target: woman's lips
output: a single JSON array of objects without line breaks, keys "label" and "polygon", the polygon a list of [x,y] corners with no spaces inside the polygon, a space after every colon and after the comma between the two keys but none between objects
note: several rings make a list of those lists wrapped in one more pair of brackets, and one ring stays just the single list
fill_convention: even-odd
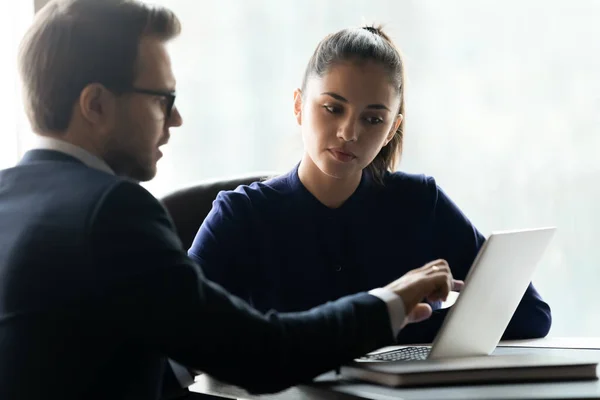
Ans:
[{"label": "woman's lips", "polygon": [[354,154],[346,150],[343,150],[339,148],[330,148],[332,149],[328,149],[328,150],[336,160],[345,163],[349,162],[355,159],[356,157]]}]

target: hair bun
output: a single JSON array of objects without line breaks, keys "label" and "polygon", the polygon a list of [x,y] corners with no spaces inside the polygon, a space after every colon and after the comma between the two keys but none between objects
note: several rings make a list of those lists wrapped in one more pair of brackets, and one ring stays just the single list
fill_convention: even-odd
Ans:
[{"label": "hair bun", "polygon": [[371,26],[366,26],[361,28],[364,29],[374,34],[379,35],[380,35],[380,30],[378,28]]}]

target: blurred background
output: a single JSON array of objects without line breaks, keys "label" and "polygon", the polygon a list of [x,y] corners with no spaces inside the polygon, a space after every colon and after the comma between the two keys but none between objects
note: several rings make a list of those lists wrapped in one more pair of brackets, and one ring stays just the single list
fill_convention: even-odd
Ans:
[{"label": "blurred background", "polygon": [[[178,93],[177,105],[184,118],[184,126],[174,130],[155,180],[144,185],[158,197],[196,181],[237,176],[258,172],[284,172],[298,162],[303,150],[292,110],[293,90],[300,85],[304,69],[317,43],[328,33],[348,27],[381,22],[405,55],[408,78],[405,144],[400,170],[431,175],[485,235],[495,230],[555,225],[559,228],[535,275],[534,284],[553,309],[552,336],[600,336],[600,316],[596,309],[600,280],[600,28],[600,2],[593,0],[554,1],[516,0],[437,0],[157,0],[150,2],[172,8],[183,21],[183,33],[171,46]],[[4,92],[0,99],[0,115],[6,124],[0,132],[0,167],[12,166],[31,145],[31,134],[22,110],[15,60],[18,43],[34,12],[45,0],[12,0],[12,17],[0,26],[0,50],[4,54],[0,72]]]}]

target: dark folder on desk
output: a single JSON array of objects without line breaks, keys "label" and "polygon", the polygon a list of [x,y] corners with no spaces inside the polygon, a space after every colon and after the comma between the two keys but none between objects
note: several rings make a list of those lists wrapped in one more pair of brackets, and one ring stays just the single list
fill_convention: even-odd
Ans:
[{"label": "dark folder on desk", "polygon": [[372,382],[392,387],[411,386],[487,383],[557,381],[566,380],[586,380],[597,379],[597,362],[586,359],[557,356],[521,354],[517,355],[507,355],[438,359],[419,361],[373,362],[357,362],[341,367],[340,374],[344,377]]}]

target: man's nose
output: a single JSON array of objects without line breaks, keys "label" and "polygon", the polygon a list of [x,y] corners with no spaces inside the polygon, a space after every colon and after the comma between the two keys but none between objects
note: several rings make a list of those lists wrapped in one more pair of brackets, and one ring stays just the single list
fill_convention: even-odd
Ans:
[{"label": "man's nose", "polygon": [[177,107],[173,107],[171,114],[171,115],[168,121],[168,125],[171,127],[178,127],[182,125],[183,124],[183,120],[181,115]]}]

